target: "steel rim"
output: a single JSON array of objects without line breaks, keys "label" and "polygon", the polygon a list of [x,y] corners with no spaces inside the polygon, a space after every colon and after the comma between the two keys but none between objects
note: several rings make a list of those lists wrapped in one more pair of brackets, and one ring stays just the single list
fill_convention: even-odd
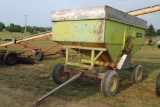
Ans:
[{"label": "steel rim", "polygon": [[40,55],[42,54],[38,53],[36,54],[37,58],[40,58],[42,56]]},{"label": "steel rim", "polygon": [[137,74],[137,79],[140,80],[141,80],[142,76],[142,70],[143,69],[139,68]]},{"label": "steel rim", "polygon": [[66,71],[65,73],[63,67],[62,66],[59,70],[58,77],[61,82],[63,82],[67,80],[68,74]]},{"label": "steel rim", "polygon": [[10,63],[14,63],[14,58],[13,57],[9,57],[8,60]]},{"label": "steel rim", "polygon": [[114,75],[110,80],[109,84],[110,88],[110,92],[114,92],[116,90],[117,84],[117,79]]}]

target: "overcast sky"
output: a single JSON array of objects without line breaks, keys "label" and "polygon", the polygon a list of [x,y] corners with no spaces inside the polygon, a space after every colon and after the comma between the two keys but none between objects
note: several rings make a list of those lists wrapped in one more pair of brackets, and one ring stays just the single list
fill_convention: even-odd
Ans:
[{"label": "overcast sky", "polygon": [[[2,22],[6,25],[8,25],[11,23],[17,24],[23,26],[25,25],[25,15],[27,15],[27,25],[32,26],[34,26],[51,27],[52,23],[51,22],[51,11],[54,10],[69,9],[76,8],[89,7],[96,6],[100,6],[107,5],[125,12],[150,6],[160,4],[160,0],[0,0],[0,22]],[[154,24],[152,25],[156,28],[154,29],[160,29],[160,12],[156,12],[154,13],[150,13],[145,15],[137,16],[145,20],[147,20],[148,24]]]}]

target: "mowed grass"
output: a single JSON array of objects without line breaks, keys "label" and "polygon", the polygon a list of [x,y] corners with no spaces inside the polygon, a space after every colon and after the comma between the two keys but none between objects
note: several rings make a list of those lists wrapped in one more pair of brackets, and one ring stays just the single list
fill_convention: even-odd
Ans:
[{"label": "mowed grass", "polygon": [[[11,32],[3,30],[5,31],[1,32],[0,33],[0,37],[1,39],[5,38],[9,39],[7,38],[14,39],[12,38],[17,38],[25,36],[25,33],[15,32]],[[28,31],[26,34],[26,35],[30,35]]]},{"label": "mowed grass", "polygon": [[[104,97],[100,91],[100,85],[101,81],[97,79],[84,77],[77,80],[57,91],[39,105],[39,107],[160,107],[160,97],[156,97],[155,92],[156,78],[158,73],[160,73],[160,49],[158,49],[156,45],[152,46],[143,46],[141,50],[140,50],[133,56],[132,61],[132,65],[141,64],[143,67],[144,73],[142,82],[138,84],[131,83],[131,73],[128,71],[117,71],[119,75],[120,79],[120,84],[118,92],[115,96],[111,97]],[[53,89],[58,86],[58,85],[53,82],[52,77],[52,70],[54,66],[58,63],[64,63],[66,59],[58,55],[53,56],[45,57],[43,61],[39,62],[37,61],[34,65],[30,65],[18,64],[15,66],[6,66],[0,62],[0,107],[27,107],[31,106],[33,102],[43,95],[47,93]],[[46,48],[54,45],[55,43],[49,40],[41,40],[39,41],[30,41],[30,43],[34,45],[39,46]],[[8,47],[7,50],[14,50],[23,51],[19,46],[14,45]]]}]

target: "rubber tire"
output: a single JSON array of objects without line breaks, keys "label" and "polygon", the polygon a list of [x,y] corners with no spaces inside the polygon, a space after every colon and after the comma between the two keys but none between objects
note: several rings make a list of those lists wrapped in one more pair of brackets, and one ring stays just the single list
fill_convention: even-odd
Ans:
[{"label": "rubber tire", "polygon": [[38,61],[42,61],[44,57],[44,55],[42,51],[40,50],[36,50],[35,54],[34,55],[36,60]]},{"label": "rubber tire", "polygon": [[[119,77],[117,72],[113,70],[108,70],[110,71],[107,71],[102,79],[101,84],[101,91],[103,95],[107,97],[112,96],[113,96],[117,93],[119,85]],[[110,81],[112,77],[116,77],[116,80],[117,84],[114,91],[112,93],[110,90],[111,86],[110,88]]]},{"label": "rubber tire", "polygon": [[156,86],[156,95],[159,96],[160,96],[160,72],[157,77]]},{"label": "rubber tire", "polygon": [[64,65],[62,64],[58,64],[54,66],[56,67],[53,68],[52,75],[53,81],[58,84],[61,84],[65,82],[69,79],[69,73],[67,72],[65,72],[65,76],[66,76],[63,80],[59,74],[60,73],[64,72]]},{"label": "rubber tire", "polygon": [[[4,57],[4,63],[9,66],[13,66],[13,65],[17,64],[18,60],[18,57],[16,53],[14,52],[7,52]],[[12,58],[13,61],[11,62],[9,58]]]},{"label": "rubber tire", "polygon": [[[131,80],[132,82],[137,84],[138,83],[142,81],[143,74],[143,70],[141,65],[135,65],[135,66],[132,71],[131,78]],[[141,69],[140,73],[141,71],[141,76],[142,77],[138,78],[138,70]]]}]

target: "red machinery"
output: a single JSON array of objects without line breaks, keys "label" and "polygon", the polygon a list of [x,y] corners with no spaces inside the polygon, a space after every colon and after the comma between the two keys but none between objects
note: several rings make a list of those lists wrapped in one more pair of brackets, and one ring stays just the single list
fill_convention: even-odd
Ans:
[{"label": "red machinery", "polygon": [[26,44],[22,43],[18,43],[16,44],[23,48],[29,51],[34,53],[35,59],[38,61],[42,61],[45,55],[46,56],[55,55],[60,54],[61,56],[65,56],[65,50],[61,48],[56,49],[58,50],[53,51],[52,49],[60,45],[57,43],[51,47],[46,49],[39,47],[33,46],[27,43]]},{"label": "red machinery", "polygon": [[[59,46],[59,44],[58,43],[47,49],[42,48],[37,46],[33,46],[27,43],[26,42],[26,41],[38,39],[47,38],[51,38],[52,34],[51,35],[51,31],[46,31],[48,32],[39,33],[41,34],[32,35],[22,38],[15,39],[11,42],[6,43],[2,44],[0,44],[0,48],[2,47],[6,47],[10,45],[15,44],[27,50],[28,51],[33,52],[36,60],[40,61],[43,60],[44,56],[47,56],[59,54],[62,56],[65,56],[65,49],[59,48],[55,51],[51,50],[54,48]],[[26,55],[22,53],[20,53],[13,51],[15,52],[11,51],[13,52],[8,52],[5,50],[0,50],[0,60],[1,60],[7,65],[14,65],[18,62],[21,63],[32,64],[34,63],[32,55]]]}]

